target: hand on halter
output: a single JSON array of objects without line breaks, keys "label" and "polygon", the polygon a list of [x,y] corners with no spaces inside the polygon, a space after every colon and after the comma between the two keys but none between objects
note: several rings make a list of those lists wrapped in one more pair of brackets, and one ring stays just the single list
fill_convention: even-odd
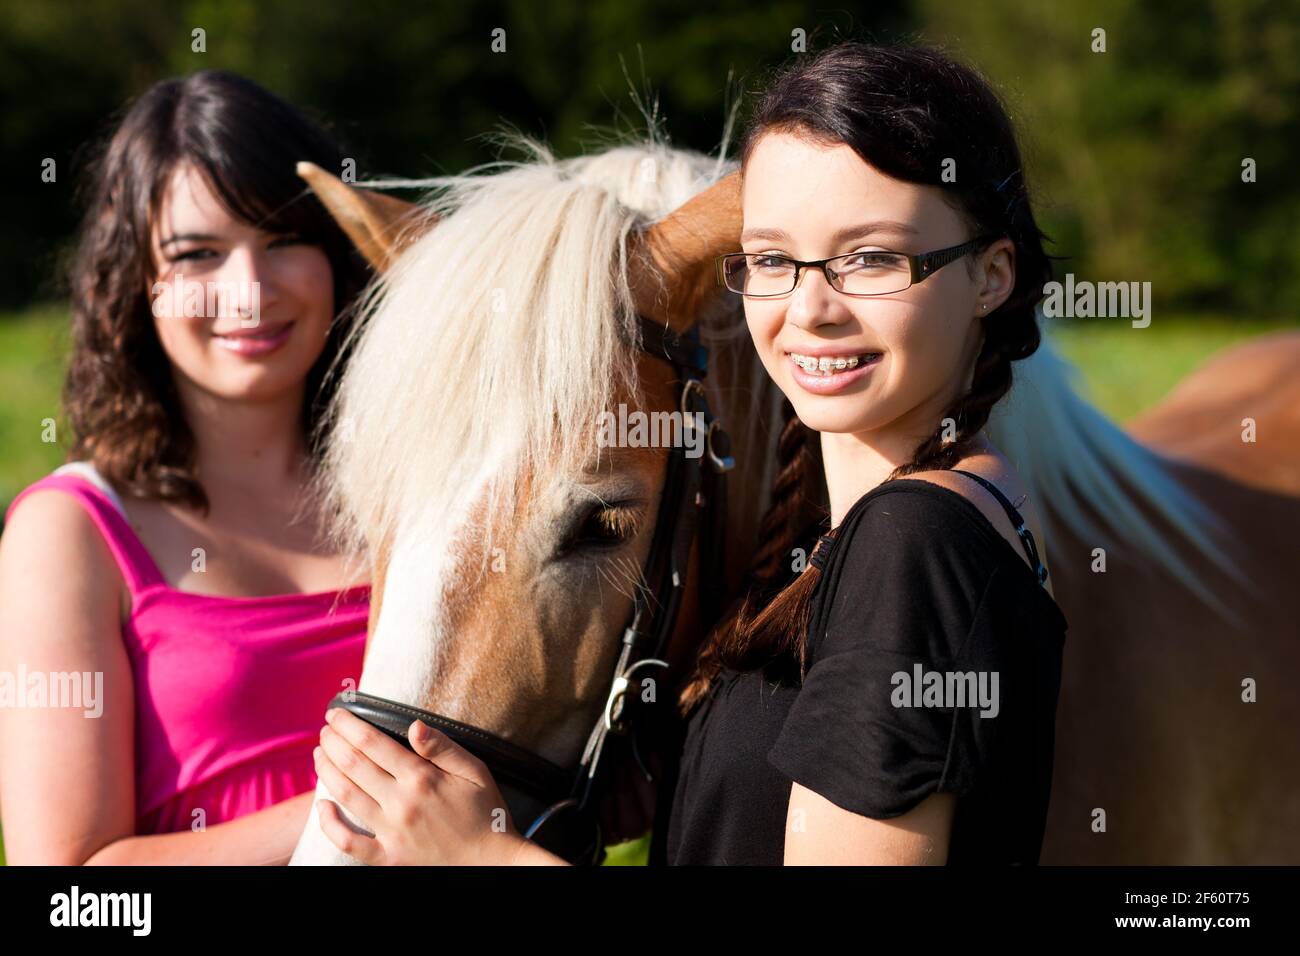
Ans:
[{"label": "hand on halter", "polygon": [[374,835],[360,833],[344,819],[336,803],[323,799],[319,805],[320,826],[328,839],[343,852],[368,865],[511,865],[537,849],[516,831],[503,797],[484,764],[440,732],[416,720],[408,730],[415,754],[344,709],[332,708],[326,715],[328,725],[321,730],[321,746],[314,751],[317,773],[333,798]]}]

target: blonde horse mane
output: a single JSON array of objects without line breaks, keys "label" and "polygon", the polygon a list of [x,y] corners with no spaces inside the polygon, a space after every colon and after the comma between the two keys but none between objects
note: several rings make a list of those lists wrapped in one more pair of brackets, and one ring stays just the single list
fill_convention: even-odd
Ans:
[{"label": "blonde horse mane", "polygon": [[[456,176],[368,184],[419,186],[429,191],[423,207],[438,225],[409,243],[364,298],[348,364],[331,412],[321,488],[337,517],[335,535],[354,555],[388,548],[412,526],[448,542],[473,512],[475,528],[488,533],[509,511],[523,482],[562,476],[579,468],[592,451],[595,421],[621,391],[635,395],[638,327],[629,280],[628,238],[732,171],[728,163],[652,141],[616,146],[594,155],[559,161],[541,144],[519,138],[525,160],[492,164]],[[752,524],[770,476],[772,454],[757,447],[776,438],[764,425],[780,402],[750,345],[738,303],[712,296],[708,313],[697,317],[719,375],[710,375],[711,397],[747,461],[763,463],[756,469],[739,468],[740,493],[731,497],[732,511]]]}]

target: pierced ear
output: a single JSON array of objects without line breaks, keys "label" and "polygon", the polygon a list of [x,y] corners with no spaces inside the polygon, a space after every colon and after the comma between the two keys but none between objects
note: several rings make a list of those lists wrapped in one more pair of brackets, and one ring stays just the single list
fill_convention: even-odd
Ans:
[{"label": "pierced ear", "polygon": [[431,227],[434,221],[431,216],[426,222],[421,220],[419,206],[382,193],[350,186],[315,164],[306,161],[297,163],[296,172],[308,185],[362,254],[378,272],[386,271],[400,250]]}]

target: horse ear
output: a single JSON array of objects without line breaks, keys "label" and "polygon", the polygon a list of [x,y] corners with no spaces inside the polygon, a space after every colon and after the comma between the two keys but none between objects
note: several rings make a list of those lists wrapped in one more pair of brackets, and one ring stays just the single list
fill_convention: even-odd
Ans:
[{"label": "horse ear", "polygon": [[738,250],[742,223],[739,172],[733,172],[684,204],[642,233],[639,250],[651,260],[634,261],[630,278],[637,307],[641,313],[680,332],[693,323],[702,300],[709,292],[715,280],[715,261],[717,256]]},{"label": "horse ear", "polygon": [[434,219],[421,220],[419,206],[382,193],[357,188],[344,183],[339,178],[310,162],[298,162],[296,172],[308,185],[362,254],[378,272],[388,269],[400,249],[432,226]]}]

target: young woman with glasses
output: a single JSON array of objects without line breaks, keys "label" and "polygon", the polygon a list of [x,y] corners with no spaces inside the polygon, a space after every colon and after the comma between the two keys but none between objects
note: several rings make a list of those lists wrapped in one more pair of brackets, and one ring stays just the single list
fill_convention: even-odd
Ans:
[{"label": "young woman with glasses", "polygon": [[[977,74],[934,51],[845,44],[789,69],[767,89],[743,148],[743,251],[719,260],[720,280],[744,302],[754,347],[790,402],[778,473],[749,601],[705,647],[681,701],[692,713],[668,838],[667,855],[675,863],[1030,863],[1038,860],[1050,791],[1054,723],[1066,621],[1051,595],[1037,513],[1014,469],[982,431],[992,409],[1012,385],[1012,362],[1030,356],[1040,343],[1034,308],[1052,271],[1028,203],[1014,131],[996,96]],[[807,569],[790,580],[792,559],[814,536],[823,481],[833,530],[818,539]]]}]

